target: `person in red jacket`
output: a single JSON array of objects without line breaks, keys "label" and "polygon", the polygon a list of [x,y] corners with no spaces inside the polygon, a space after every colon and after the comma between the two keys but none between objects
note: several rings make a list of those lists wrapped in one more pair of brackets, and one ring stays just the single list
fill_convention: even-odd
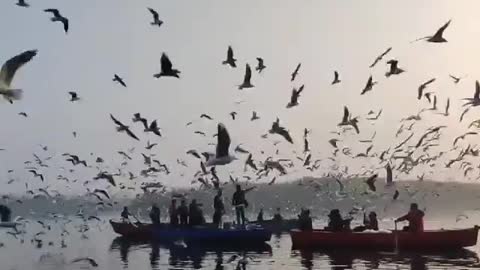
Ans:
[{"label": "person in red jacket", "polygon": [[423,223],[424,212],[418,209],[418,205],[416,203],[412,203],[410,207],[410,211],[405,215],[395,220],[395,222],[408,221],[409,225],[404,227],[404,231],[415,232],[421,232],[424,230]]}]

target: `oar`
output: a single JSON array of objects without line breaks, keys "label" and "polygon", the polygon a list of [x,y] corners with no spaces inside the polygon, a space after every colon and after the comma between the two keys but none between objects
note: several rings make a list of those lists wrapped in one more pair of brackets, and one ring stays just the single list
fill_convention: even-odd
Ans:
[{"label": "oar", "polygon": [[398,238],[397,227],[397,223],[395,220],[394,224],[395,224],[394,228],[395,227],[394,237],[395,243],[395,254],[398,254]]},{"label": "oar", "polygon": [[142,224],[142,222],[134,215],[130,215],[138,222],[136,223]]}]

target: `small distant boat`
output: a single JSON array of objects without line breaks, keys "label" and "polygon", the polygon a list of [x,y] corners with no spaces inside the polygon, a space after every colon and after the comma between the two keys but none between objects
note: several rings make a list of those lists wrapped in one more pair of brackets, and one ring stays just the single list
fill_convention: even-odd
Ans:
[{"label": "small distant boat", "polygon": [[269,241],[272,233],[270,231],[254,226],[247,226],[247,228],[237,229],[219,229],[209,225],[193,228],[173,228],[167,224],[154,225],[150,224],[141,224],[123,223],[110,220],[110,223],[113,229],[117,234],[133,239],[149,239],[158,241],[171,242],[179,240],[185,241],[186,243],[195,242],[209,241],[213,243],[228,243],[232,245],[263,243]]},{"label": "small distant boat", "polygon": [[444,230],[433,230],[415,233],[399,231],[385,232],[331,232],[322,230],[304,231],[294,230],[290,233],[294,249],[314,248],[327,249],[336,249],[340,248],[351,249],[406,250],[433,250],[458,249],[476,245],[479,227],[475,227],[466,229]]},{"label": "small distant boat", "polygon": [[271,219],[272,220],[254,221],[250,222],[250,224],[256,224],[266,229],[267,230],[277,233],[284,232],[288,232],[290,231],[298,228],[298,219],[285,219],[280,221]]},{"label": "small distant boat", "polygon": [[20,224],[16,222],[0,222],[0,228],[14,228],[18,225]]}]

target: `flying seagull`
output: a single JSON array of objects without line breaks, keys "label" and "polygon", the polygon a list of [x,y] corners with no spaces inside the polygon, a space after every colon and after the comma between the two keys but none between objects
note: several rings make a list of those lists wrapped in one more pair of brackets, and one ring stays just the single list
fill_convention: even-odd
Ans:
[{"label": "flying seagull", "polygon": [[298,90],[295,88],[293,88],[290,101],[287,105],[286,108],[290,108],[298,105],[298,99],[300,95],[304,88],[304,85],[302,85]]},{"label": "flying seagull", "polygon": [[333,85],[341,82],[341,80],[339,78],[339,73],[336,71],[334,71],[334,79],[331,84]]},{"label": "flying seagull", "polygon": [[237,113],[235,112],[231,112],[230,115],[232,118],[232,120],[235,120]]},{"label": "flying seagull", "polygon": [[442,115],[445,116],[449,116],[449,115],[450,100],[448,97],[445,109],[445,112],[443,113],[437,113]]},{"label": "flying seagull", "polygon": [[71,91],[67,93],[71,96],[71,97],[70,101],[73,102],[77,101],[81,98],[79,98],[77,93],[73,91]]},{"label": "flying seagull", "polygon": [[296,77],[298,74],[299,70],[301,66],[301,63],[299,63],[296,67],[294,71],[291,75],[291,81],[294,81]]},{"label": "flying seagull", "polygon": [[122,132],[124,131],[131,137],[137,140],[139,140],[137,136],[130,130],[128,126],[125,125],[118,120],[111,114],[110,115],[110,116],[113,121],[117,126],[116,129],[118,132]]},{"label": "flying seagull", "polygon": [[39,173],[36,171],[32,169],[33,170],[29,170],[29,172],[33,174],[34,177],[39,177],[43,183],[44,180],[44,178],[43,174]]},{"label": "flying seagull", "polygon": [[453,80],[453,82],[456,84],[458,84],[462,78],[463,77],[458,77],[451,75],[448,76]]},{"label": "flying seagull", "polygon": [[258,71],[259,75],[266,67],[264,64],[264,62],[263,58],[259,57],[255,58],[257,59],[258,63],[256,68],[254,68]]},{"label": "flying seagull", "polygon": [[247,62],[246,67],[246,69],[243,82],[242,84],[238,86],[238,89],[241,90],[245,88],[252,88],[255,86],[251,84],[251,69],[249,64]]},{"label": "flying seagull", "polygon": [[361,95],[363,95],[369,91],[371,91],[372,90],[374,85],[378,83],[375,81],[373,81],[373,77],[371,76],[370,76],[364,88],[361,93]]},{"label": "flying seagull", "polygon": [[428,42],[436,43],[440,43],[447,42],[447,40],[443,37],[443,33],[449,25],[451,22],[451,20],[448,21],[448,22],[444,24],[441,28],[439,28],[433,36],[428,36],[421,38],[418,39],[414,41],[425,40]]},{"label": "flying seagull", "polygon": [[29,7],[30,5],[24,0],[18,0],[19,1],[15,4],[18,6],[23,7]]},{"label": "flying seagull", "polygon": [[152,15],[153,17],[153,22],[151,22],[151,25],[157,25],[159,28],[163,23],[163,21],[159,19],[159,15],[158,12],[151,8],[148,8],[148,9]]},{"label": "flying seagull", "polygon": [[118,82],[120,84],[124,87],[127,87],[126,83],[124,81],[119,75],[115,74],[114,75],[113,81],[116,82]]},{"label": "flying seagull", "polygon": [[61,15],[58,9],[45,9],[44,12],[50,13],[54,16],[51,19],[52,22],[61,22],[63,25],[65,33],[68,33],[69,25],[69,20]]},{"label": "flying seagull", "polygon": [[210,116],[206,114],[202,114],[201,113],[200,118],[205,118],[209,120],[213,120],[214,119]]},{"label": "flying seagull", "polygon": [[86,257],[87,258],[78,258],[71,261],[72,265],[74,263],[81,262],[85,262],[89,263],[92,267],[98,267],[98,263],[94,260],[90,258]]},{"label": "flying seagull", "polygon": [[225,126],[221,122],[217,126],[217,142],[216,151],[215,155],[208,153],[208,159],[206,165],[207,166],[225,165],[230,163],[237,158],[229,154],[229,149],[231,141],[229,134]]},{"label": "flying seagull", "polygon": [[417,99],[420,100],[423,94],[423,92],[429,84],[433,83],[436,79],[437,78],[433,78],[421,84],[418,88],[418,94]]},{"label": "flying seagull", "polygon": [[369,67],[372,68],[380,61],[384,58],[383,57],[387,55],[392,49],[392,47],[390,47],[384,51],[381,55],[379,55]]},{"label": "flying seagull", "polygon": [[270,134],[276,134],[280,135],[286,139],[286,140],[292,144],[293,144],[293,141],[289,133],[284,127],[280,126],[279,121],[280,121],[278,117],[275,122],[274,121],[271,128],[269,131]]},{"label": "flying seagull", "polygon": [[375,182],[376,182],[378,176],[379,175],[375,174],[373,175],[366,180],[366,183],[371,191],[376,192]]},{"label": "flying seagull", "polygon": [[357,133],[358,135],[360,132],[358,126],[358,117],[352,118],[347,107],[345,105],[344,108],[344,113],[342,119],[342,121],[337,125],[340,126],[347,126],[349,125],[353,127]]},{"label": "flying seagull", "polygon": [[400,74],[404,72],[404,70],[400,68],[398,68],[398,60],[391,59],[386,63],[391,66],[390,67],[389,71],[387,71],[385,75],[386,77],[390,77],[392,75],[396,75]]},{"label": "flying seagull", "polygon": [[231,46],[229,46],[227,52],[227,59],[222,62],[223,66],[224,65],[228,64],[230,67],[235,68],[236,68],[236,63],[234,63],[238,60],[234,58],[234,55],[233,50]]},{"label": "flying seagull", "polygon": [[389,185],[393,184],[393,176],[392,169],[390,163],[387,163],[386,168],[386,184]]},{"label": "flying seagull", "polygon": [[29,50],[15,56],[10,59],[4,63],[1,69],[0,74],[0,95],[2,96],[11,103],[13,103],[13,100],[17,100],[21,99],[23,91],[20,89],[13,89],[10,87],[15,75],[16,71],[21,67],[32,59],[37,54],[37,50]]},{"label": "flying seagull", "polygon": [[145,127],[144,132],[151,132],[160,137],[162,136],[160,132],[160,128],[158,127],[157,120],[155,120],[151,122],[150,126],[148,126],[146,122],[147,121],[143,122],[144,126]]},{"label": "flying seagull", "polygon": [[166,54],[164,53],[162,53],[161,60],[160,59],[161,65],[161,69],[160,73],[154,74],[153,76],[158,79],[158,78],[163,77],[173,77],[180,78],[178,74],[180,73],[180,71],[176,69],[173,69],[173,66],[170,60]]},{"label": "flying seagull", "polygon": [[28,116],[26,112],[21,112],[17,114],[24,117],[28,117]]},{"label": "flying seagull", "polygon": [[466,98],[462,99],[467,101],[463,106],[471,105],[472,106],[476,106],[480,105],[480,84],[478,80],[477,80],[475,84],[475,90],[474,97],[472,98]]},{"label": "flying seagull", "polygon": [[251,121],[254,121],[260,119],[260,117],[258,116],[256,111],[253,111],[252,114]]}]

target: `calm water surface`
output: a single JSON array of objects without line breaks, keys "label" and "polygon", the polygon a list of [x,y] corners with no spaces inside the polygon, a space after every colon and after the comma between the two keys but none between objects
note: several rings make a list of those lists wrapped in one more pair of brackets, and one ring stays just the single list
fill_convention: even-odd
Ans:
[{"label": "calm water surface", "polygon": [[[116,236],[111,230],[106,220],[88,222],[88,228],[79,219],[71,222],[59,221],[45,221],[46,227],[34,221],[30,221],[25,227],[26,234],[13,236],[10,229],[0,229],[0,241],[3,245],[0,249],[0,269],[10,270],[96,269],[101,270],[128,269],[132,270],[141,269],[455,269],[479,269],[480,265],[477,257],[478,247],[462,251],[439,254],[425,254],[407,253],[395,254],[387,252],[353,252],[341,251],[329,252],[298,250],[291,250],[291,241],[288,234],[274,236],[269,243],[259,247],[236,249],[229,247],[218,249],[201,247],[185,246],[181,244],[168,246],[154,243],[134,243]],[[71,263],[72,260],[79,257],[92,257],[98,264],[97,268],[83,262]],[[229,262],[233,255],[245,256],[247,265],[239,265],[239,259]]]}]

